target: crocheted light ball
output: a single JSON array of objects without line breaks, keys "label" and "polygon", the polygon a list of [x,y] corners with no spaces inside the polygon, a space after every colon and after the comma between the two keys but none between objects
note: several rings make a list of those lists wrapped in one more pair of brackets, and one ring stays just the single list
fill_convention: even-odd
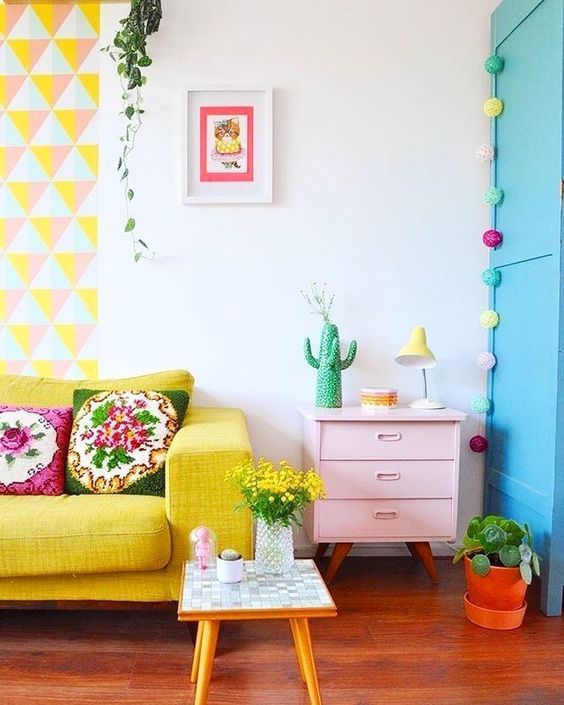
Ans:
[{"label": "crocheted light ball", "polygon": [[484,67],[487,72],[491,74],[495,74],[501,71],[504,67],[504,59],[497,54],[493,54],[487,58],[485,62]]},{"label": "crocheted light ball", "polygon": [[491,229],[484,232],[482,238],[483,242],[487,247],[494,248],[498,246],[502,243],[503,237],[501,232],[495,229]]},{"label": "crocheted light ball", "polygon": [[481,453],[487,450],[488,446],[488,441],[484,436],[480,435],[476,435],[471,438],[469,442],[469,446],[472,451],[477,453]]},{"label": "crocheted light ball", "polygon": [[503,102],[497,98],[493,97],[488,99],[484,102],[483,109],[486,116],[491,117],[497,117],[503,112],[504,106]]},{"label": "crocheted light ball", "polygon": [[482,327],[490,329],[494,328],[498,325],[499,321],[499,315],[496,311],[492,310],[484,310],[480,316],[480,323]]},{"label": "crocheted light ball", "polygon": [[474,412],[480,414],[486,414],[490,410],[491,404],[489,399],[484,395],[478,395],[471,401],[471,407]]},{"label": "crocheted light ball", "polygon": [[490,370],[495,366],[497,361],[496,357],[493,353],[487,352],[483,352],[478,355],[477,360],[478,367],[485,370]]},{"label": "crocheted light ball", "polygon": [[491,268],[485,269],[482,274],[482,280],[484,284],[490,287],[495,287],[499,285],[501,281],[501,271]]},{"label": "crocheted light ball", "polygon": [[482,162],[493,161],[495,154],[495,148],[490,144],[483,144],[478,147],[475,153],[475,158]]},{"label": "crocheted light ball", "polygon": [[484,194],[484,199],[485,203],[491,206],[495,206],[501,203],[503,199],[504,195],[503,190],[493,186],[488,188]]}]

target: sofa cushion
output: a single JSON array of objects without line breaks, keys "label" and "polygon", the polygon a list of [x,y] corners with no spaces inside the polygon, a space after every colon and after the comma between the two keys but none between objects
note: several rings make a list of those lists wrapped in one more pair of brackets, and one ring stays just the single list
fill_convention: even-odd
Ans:
[{"label": "sofa cushion", "polygon": [[37,494],[58,495],[63,493],[64,483],[65,467],[72,422],[72,408],[47,408],[8,406],[0,405],[0,494]]},{"label": "sofa cushion", "polygon": [[184,391],[143,391],[131,392],[97,391],[81,389],[74,392],[75,416],[69,447],[66,482],[66,491],[73,494],[96,493],[116,493],[145,494],[165,496],[165,471],[164,467],[167,451],[184,418],[189,400],[188,394]]},{"label": "sofa cushion", "polygon": [[0,404],[8,404],[32,406],[59,407],[73,405],[73,393],[75,389],[85,388],[100,390],[185,390],[191,397],[194,384],[194,378],[189,372],[181,370],[172,370],[126,378],[86,380],[79,381],[16,375],[0,375]]},{"label": "sofa cushion", "polygon": [[123,495],[37,496],[14,496],[2,495],[0,499],[0,577],[40,575],[104,573],[130,571],[157,570],[167,565],[171,554],[171,540],[165,509],[165,499],[158,497]]}]

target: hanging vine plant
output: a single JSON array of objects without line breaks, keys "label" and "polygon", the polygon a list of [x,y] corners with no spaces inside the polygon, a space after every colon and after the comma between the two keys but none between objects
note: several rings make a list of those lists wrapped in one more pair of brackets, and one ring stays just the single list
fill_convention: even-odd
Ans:
[{"label": "hanging vine plant", "polygon": [[150,259],[153,254],[147,243],[136,234],[136,220],[131,214],[131,207],[135,194],[130,185],[129,158],[134,149],[137,135],[143,123],[143,103],[142,88],[148,80],[143,71],[153,63],[147,52],[146,44],[148,36],[158,31],[162,15],[161,0],[132,0],[129,15],[120,21],[120,27],[111,44],[104,49],[117,64],[117,72],[121,82],[122,90],[123,109],[120,113],[126,120],[124,133],[119,139],[123,145],[116,169],[121,176],[125,203],[126,221],[124,231],[131,235],[135,262],[143,258]]}]

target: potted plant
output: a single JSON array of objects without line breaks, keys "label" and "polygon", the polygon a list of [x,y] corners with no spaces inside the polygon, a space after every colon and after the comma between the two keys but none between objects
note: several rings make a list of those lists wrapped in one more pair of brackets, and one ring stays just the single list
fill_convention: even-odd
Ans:
[{"label": "potted plant", "polygon": [[463,545],[452,560],[456,563],[463,558],[468,589],[465,598],[465,609],[467,618],[474,623],[490,629],[514,629],[522,624],[527,605],[525,598],[526,591],[531,582],[533,573],[540,576],[539,558],[533,549],[532,535],[527,524],[522,525],[514,520],[495,515],[489,515],[484,518],[479,516],[473,517],[470,521],[463,539]]},{"label": "potted plant", "polygon": [[256,521],[255,559],[259,571],[274,573],[281,573],[291,569],[294,564],[292,524],[301,525],[301,517],[304,509],[311,502],[325,497],[323,481],[312,468],[306,471],[293,469],[286,460],[281,460],[277,468],[271,461],[261,458],[256,465],[250,460],[236,466],[227,473],[226,479],[236,485],[241,492],[243,500],[238,508],[249,507]]},{"label": "potted plant", "polygon": [[216,566],[216,574],[219,582],[230,584],[241,582],[243,575],[244,562],[241,554],[233,548],[227,548],[218,555]]}]

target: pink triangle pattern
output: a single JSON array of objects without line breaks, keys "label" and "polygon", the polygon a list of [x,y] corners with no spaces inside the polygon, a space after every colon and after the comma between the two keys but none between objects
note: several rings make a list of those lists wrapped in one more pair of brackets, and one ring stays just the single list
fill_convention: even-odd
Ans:
[{"label": "pink triangle pattern", "polygon": [[71,366],[72,366],[73,362],[72,360],[68,361],[64,360],[65,361],[54,361],[53,366],[53,372],[56,377],[61,379],[65,377]]},{"label": "pink triangle pattern", "polygon": [[[26,360],[22,361],[6,361],[6,369],[8,374],[12,374],[21,375],[26,365]],[[16,6],[9,6],[12,7],[18,7]]]},{"label": "pink triangle pattern", "polygon": [[6,108],[8,107],[15,96],[23,84],[26,79],[26,75],[10,75],[6,77]]},{"label": "pink triangle pattern", "polygon": [[25,218],[5,218],[5,223],[6,251],[15,238],[25,221]]},{"label": "pink triangle pattern", "polygon": [[50,326],[44,325],[29,325],[29,334],[30,352],[33,353],[43,338],[49,327]]},{"label": "pink triangle pattern", "polygon": [[7,5],[6,8],[6,36],[9,36],[12,30],[19,20],[24,12],[27,8],[27,5]]},{"label": "pink triangle pattern", "polygon": [[49,254],[43,253],[29,253],[27,257],[29,276],[29,282],[31,283],[47,259]]},{"label": "pink triangle pattern", "polygon": [[8,320],[25,294],[25,290],[5,290],[6,298],[6,320]]},{"label": "pink triangle pattern", "polygon": [[34,67],[47,47],[50,43],[50,39],[29,39],[30,53],[30,66],[29,73],[31,74]]},{"label": "pink triangle pattern", "polygon": [[84,346],[95,330],[96,326],[94,325],[76,325],[75,328],[76,351],[77,357]]},{"label": "pink triangle pattern", "polygon": [[99,39],[95,38],[96,39],[77,39],[77,72],[81,65],[97,43]]},{"label": "pink triangle pattern", "polygon": [[96,110],[76,110],[76,140],[78,140],[86,128],[95,116],[97,112]]},{"label": "pink triangle pattern", "polygon": [[[53,96],[54,104],[60,98],[62,94],[69,84],[74,77],[73,74],[63,74],[59,75],[55,75],[53,78]],[[53,6],[56,8],[62,6]],[[68,7],[67,5],[62,7]]]},{"label": "pink triangle pattern", "polygon": [[8,177],[18,162],[24,152],[26,148],[22,146],[9,146],[5,148],[6,152],[6,177]]}]

